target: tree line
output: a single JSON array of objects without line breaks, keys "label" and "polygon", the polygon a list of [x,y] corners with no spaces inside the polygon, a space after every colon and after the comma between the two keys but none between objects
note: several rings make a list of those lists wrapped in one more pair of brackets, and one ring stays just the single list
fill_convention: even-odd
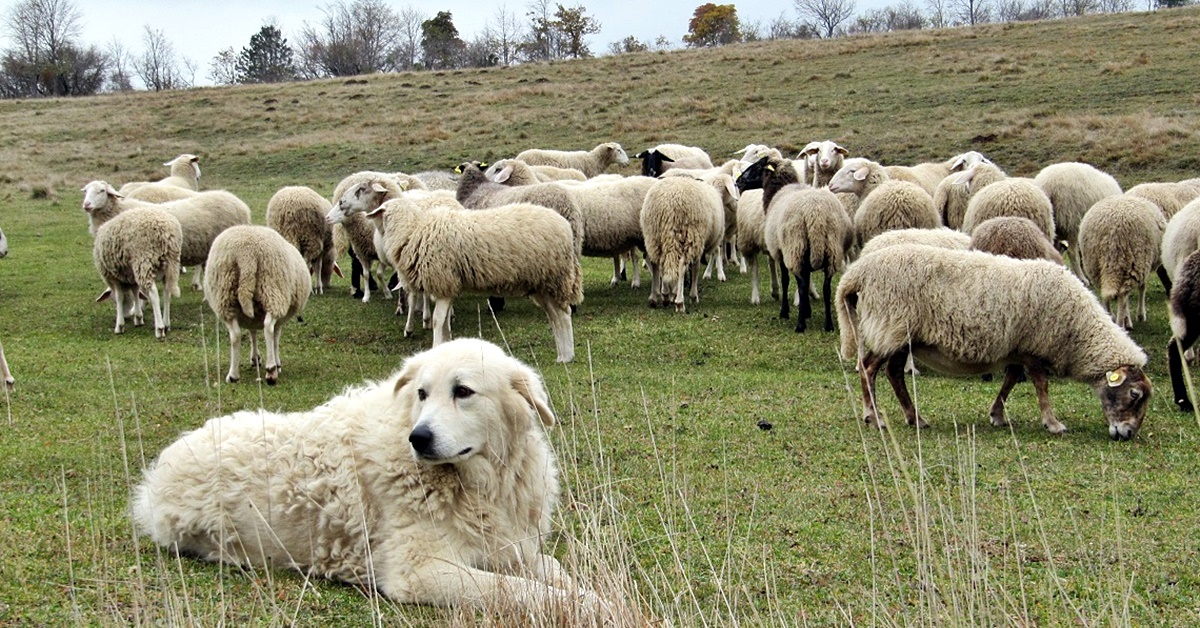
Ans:
[{"label": "tree line", "polygon": [[[585,38],[600,31],[601,25],[582,5],[566,6],[546,0],[530,0],[523,18],[501,6],[472,39],[463,39],[447,10],[431,16],[411,7],[396,9],[383,0],[333,0],[321,8],[321,19],[304,23],[290,43],[277,24],[265,23],[242,49],[226,48],[208,62],[206,78],[216,84],[269,83],[387,72],[483,67],[593,57]],[[12,44],[0,54],[0,98],[26,98],[87,95],[136,89],[135,80],[146,90],[157,91],[187,88],[197,83],[198,63],[180,54],[161,30],[143,26],[140,53],[133,52],[115,37],[104,45],[82,43],[83,16],[72,0],[17,0],[5,16],[4,27]],[[904,0],[886,7],[857,13],[855,0],[793,0],[794,18],[783,12],[769,22],[739,20],[735,5],[706,3],[695,8],[682,43],[690,47],[710,47],[757,40],[826,38],[867,33],[1054,18],[1105,12],[1169,8],[1190,4],[1192,0],[1141,0],[921,0]],[[629,36],[608,45],[607,55],[669,49],[675,45],[662,35],[651,43]]]}]

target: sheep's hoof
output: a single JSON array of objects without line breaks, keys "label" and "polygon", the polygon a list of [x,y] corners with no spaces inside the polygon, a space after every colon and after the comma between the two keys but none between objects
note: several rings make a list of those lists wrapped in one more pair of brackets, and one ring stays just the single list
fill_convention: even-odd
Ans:
[{"label": "sheep's hoof", "polygon": [[1186,399],[1182,399],[1176,400],[1176,404],[1177,404],[1181,412],[1190,413],[1194,413],[1194,407],[1190,400],[1185,398]]},{"label": "sheep's hoof", "polygon": [[753,296],[750,300],[751,305],[756,305],[754,306],[760,305],[760,299],[758,298],[753,298]]},{"label": "sheep's hoof", "polygon": [[259,356],[252,356],[250,361],[250,365],[253,367],[257,367],[261,364],[261,360]]},{"label": "sheep's hoof", "polygon": [[353,290],[351,293],[352,298],[357,299],[361,299],[365,296],[362,290]]},{"label": "sheep's hoof", "polygon": [[658,308],[659,304],[656,299],[652,299],[648,301],[648,306],[653,309],[654,309]]},{"label": "sheep's hoof", "polygon": [[1053,423],[1046,423],[1046,428],[1051,434],[1056,435],[1060,435],[1064,434],[1067,430],[1066,426],[1060,422],[1056,421]]},{"label": "sheep's hoof", "polygon": [[990,421],[993,426],[998,427],[1007,427],[1008,425],[1004,408],[1000,407],[1001,408],[993,408],[990,414]]},{"label": "sheep's hoof", "polygon": [[833,322],[826,322],[824,329],[825,332],[832,332],[834,331],[834,327],[832,323]]},{"label": "sheep's hoof", "polygon": [[908,424],[917,428],[918,429],[924,429],[929,427],[929,425],[924,419],[919,416],[913,417],[908,417]]},{"label": "sheep's hoof", "polygon": [[4,384],[7,391],[11,392],[15,391],[15,379],[10,377],[6,378]]},{"label": "sheep's hoof", "polygon": [[879,420],[876,414],[869,413],[864,415],[863,421],[867,425],[881,430],[886,429],[886,424]]},{"label": "sheep's hoof", "polygon": [[240,377],[236,377],[231,375],[227,375],[226,379],[225,377],[226,382],[231,384],[236,383],[240,381]]},{"label": "sheep's hoof", "polygon": [[124,327],[123,325],[119,325],[115,327],[114,328],[114,334],[123,334],[124,332]]},{"label": "sheep's hoof", "polygon": [[410,330],[406,329],[403,334],[405,338],[412,338],[414,333]]},{"label": "sheep's hoof", "polygon": [[164,339],[166,335],[166,329],[161,327],[155,327],[155,335],[156,339]]},{"label": "sheep's hoof", "polygon": [[635,279],[630,285],[631,285],[631,289],[636,289],[640,288],[640,281],[639,281]]},{"label": "sheep's hoof", "polygon": [[771,295],[772,299],[778,301],[779,299],[779,292],[774,290],[771,293]]},{"label": "sheep's hoof", "polygon": [[279,376],[280,370],[279,366],[267,368],[265,378],[268,385],[272,386],[276,385]]},{"label": "sheep's hoof", "polygon": [[686,307],[684,303],[676,303],[675,305],[675,309],[676,313],[686,313]]}]

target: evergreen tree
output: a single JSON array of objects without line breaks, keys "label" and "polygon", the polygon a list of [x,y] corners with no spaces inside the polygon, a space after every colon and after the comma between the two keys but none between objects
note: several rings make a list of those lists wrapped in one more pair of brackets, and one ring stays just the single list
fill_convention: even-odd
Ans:
[{"label": "evergreen tree", "polygon": [[453,21],[452,14],[447,11],[441,11],[433,18],[422,23],[422,47],[424,63],[427,69],[446,69],[459,67],[466,48],[465,42],[461,39]]},{"label": "evergreen tree", "polygon": [[248,47],[243,47],[235,65],[236,80],[241,83],[272,83],[296,80],[297,74],[293,58],[293,51],[279,29],[272,25],[264,25],[259,32],[252,36]]}]

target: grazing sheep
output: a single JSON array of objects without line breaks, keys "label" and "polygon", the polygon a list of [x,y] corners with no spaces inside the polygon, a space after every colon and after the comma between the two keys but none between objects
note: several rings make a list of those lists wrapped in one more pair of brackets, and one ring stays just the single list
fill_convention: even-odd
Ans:
[{"label": "grazing sheep", "polygon": [[[725,212],[721,196],[713,185],[703,181],[686,177],[666,177],[654,184],[646,195],[640,219],[641,229],[645,239],[646,257],[651,273],[650,307],[656,307],[664,302],[664,297],[670,293],[677,312],[685,312],[684,290],[687,279],[691,280],[691,299],[699,303],[698,284],[701,257],[706,254],[715,255],[723,242]],[[732,187],[733,181],[727,178],[727,184]]]},{"label": "grazing sheep", "polygon": [[764,192],[760,189],[742,191],[739,196],[736,221],[737,250],[749,267],[752,291],[750,301],[754,305],[759,305],[761,301],[759,285],[758,253],[767,253],[767,259],[771,280],[771,295],[774,300],[779,298],[778,280],[775,262],[767,250],[763,232],[766,216],[762,202]]},{"label": "grazing sheep", "polygon": [[1180,183],[1162,182],[1149,182],[1136,185],[1125,192],[1126,195],[1139,197],[1150,201],[1160,208],[1167,220],[1173,216],[1189,202],[1200,195],[1200,190]]},{"label": "grazing sheep", "polygon": [[455,168],[461,177],[456,193],[457,200],[467,209],[484,209],[517,203],[529,203],[549,208],[564,217],[572,229],[574,251],[577,257],[582,254],[585,235],[585,228],[579,205],[566,187],[557,182],[535,183],[513,187],[503,184],[507,179],[504,170],[497,174],[499,182],[489,180],[478,164],[469,161]]},{"label": "grazing sheep", "polygon": [[1163,237],[1161,251],[1161,261],[1168,278],[1174,280],[1184,260],[1193,252],[1200,249],[1200,198],[1187,204],[1168,221]]},{"label": "grazing sheep", "polygon": [[318,295],[331,286],[331,277],[336,272],[341,275],[336,263],[332,229],[325,219],[331,207],[331,203],[311,188],[303,186],[287,186],[277,191],[268,202],[265,219],[267,226],[277,231],[298,250],[317,280],[313,287]]},{"label": "grazing sheep", "polygon": [[783,155],[778,149],[762,144],[749,144],[744,148],[734,152],[735,155],[741,155],[740,160],[745,164],[750,164],[755,162],[764,157],[770,156],[782,159]]},{"label": "grazing sheep", "polygon": [[871,239],[859,252],[859,256],[865,256],[880,249],[901,244],[919,244],[941,248],[964,250],[971,248],[971,237],[959,231],[945,227],[931,228],[911,228],[890,230]]},{"label": "grazing sheep", "polygon": [[155,182],[128,182],[120,190],[121,195],[128,195],[138,188],[155,183],[179,187],[193,191],[199,190],[199,181],[201,174],[198,156],[191,154],[181,154],[172,160],[162,164],[170,168],[170,176]]},{"label": "grazing sheep", "polygon": [[934,209],[931,196],[918,185],[903,181],[891,180],[885,168],[878,163],[862,158],[853,158],[845,161],[844,165],[831,179],[828,190],[835,193],[854,193],[859,199],[859,205],[854,215],[854,219],[857,244],[860,248],[874,236],[892,229],[915,228],[931,229],[940,226],[940,219]]},{"label": "grazing sheep", "polygon": [[1169,295],[1169,311],[1172,336],[1167,345],[1168,363],[1175,402],[1181,411],[1190,413],[1194,412],[1194,406],[1189,395],[1182,367],[1182,352],[1189,351],[1200,336],[1200,253],[1193,251],[1185,259],[1177,270],[1174,283]]},{"label": "grazing sheep", "polygon": [[833,331],[833,319],[830,303],[832,275],[841,269],[854,236],[853,226],[836,196],[826,188],[809,188],[799,181],[799,174],[788,160],[765,157],[746,169],[738,181],[739,187],[747,190],[761,186],[765,211],[764,238],[766,249],[779,267],[782,287],[780,318],[789,318],[788,269],[796,276],[799,303],[796,332],[803,332],[812,313],[810,297],[811,273],[816,270],[823,270],[824,280],[822,294],[825,306],[825,331]]},{"label": "grazing sheep", "polygon": [[[200,193],[193,190],[175,185],[155,182],[137,186],[128,191],[120,192],[127,198],[152,203],[164,203],[196,196]],[[120,188],[124,191],[128,185]]]},{"label": "grazing sheep", "polygon": [[455,173],[446,171],[422,171],[411,175],[411,178],[419,183],[409,185],[407,189],[447,190],[452,191],[456,190],[458,185],[458,177]]},{"label": "grazing sheep", "polygon": [[[163,338],[170,327],[170,305],[172,296],[178,296],[178,280],[183,233],[179,220],[164,210],[153,206],[128,208],[99,223],[94,230],[93,260],[96,268],[108,287],[97,301],[113,298],[116,308],[114,333],[124,333],[126,314],[132,313],[135,325],[141,324],[140,294],[147,295],[154,313],[155,338]],[[161,297],[157,284],[160,280],[163,285]],[[85,211],[94,214],[95,210],[89,210],[85,205]]]},{"label": "grazing sheep", "polygon": [[849,155],[847,149],[830,140],[810,142],[798,155],[798,159],[803,159],[812,173],[811,186],[816,187],[827,186],[835,173],[843,167],[845,157]]},{"label": "grazing sheep", "polygon": [[1106,197],[1121,195],[1122,191],[1118,182],[1110,175],[1088,164],[1076,162],[1065,162],[1045,166],[1033,180],[1045,193],[1052,204],[1055,228],[1054,241],[1066,241],[1066,252],[1072,271],[1087,283],[1087,279],[1083,274],[1078,245],[1078,229],[1084,215],[1095,203]]},{"label": "grazing sheep", "polygon": [[624,165],[629,163],[629,157],[619,143],[607,142],[598,145],[590,151],[569,151],[534,149],[525,150],[517,155],[516,159],[533,166],[545,165],[561,168],[569,168],[581,171],[589,178],[599,175],[613,164]]},{"label": "grazing sheep", "polygon": [[267,385],[274,385],[279,377],[281,366],[279,346],[283,325],[302,312],[312,290],[310,267],[295,246],[273,229],[264,226],[240,225],[225,230],[214,240],[204,284],[205,297],[217,318],[225,323],[229,335],[230,363],[226,381],[232,384],[240,379],[241,328],[249,329],[252,344],[251,365],[260,364],[256,330],[262,330],[266,349],[264,368]]},{"label": "grazing sheep", "polygon": [[[178,220],[183,230],[180,260],[181,266],[198,266],[202,269],[207,259],[211,243],[219,233],[231,226],[251,224],[251,215],[249,207],[235,195],[223,190],[214,190],[202,192],[193,197],[157,204],[126,199],[106,182],[97,180],[91,182],[84,187],[84,207],[90,214],[93,234],[97,225],[112,216],[132,207],[151,207],[164,209]],[[193,288],[200,289],[201,273],[198,269],[193,278]]]},{"label": "grazing sheep", "polygon": [[967,169],[979,163],[991,163],[987,158],[977,151],[967,151],[944,162],[936,163],[931,162],[919,164],[912,166],[900,166],[894,165],[886,167],[888,175],[893,179],[914,183],[922,187],[931,197],[935,194],[938,184],[952,173]]},{"label": "grazing sheep", "polygon": [[943,179],[938,185],[933,196],[934,206],[941,218],[944,225],[953,229],[961,229],[969,201],[975,192],[997,181],[1008,178],[1003,171],[991,163],[980,163],[961,172],[952,174]]},{"label": "grazing sheep", "polygon": [[991,218],[1006,216],[1013,216],[1027,218],[1033,221],[1048,239],[1054,239],[1056,232],[1054,214],[1050,200],[1033,181],[1023,178],[1007,178],[993,183],[973,194],[968,204],[961,229],[970,235],[977,225]]},{"label": "grazing sheep", "polygon": [[993,425],[1007,426],[1004,405],[1010,391],[1027,369],[1037,392],[1043,423],[1051,433],[1060,434],[1067,429],[1054,415],[1048,395],[1048,375],[1055,374],[1091,384],[1099,397],[1113,440],[1133,439],[1143,422],[1151,392],[1151,382],[1143,371],[1147,356],[1105,312],[1093,294],[1063,266],[1040,260],[1019,260],[973,251],[957,251],[917,245],[899,245],[880,250],[851,264],[842,277],[836,294],[842,358],[851,361],[858,355],[865,423],[883,428],[877,405],[875,377],[883,365],[909,425],[925,426],[904,384],[903,367],[910,351],[922,362],[949,374],[970,375],[1004,369],[1005,378],[990,412]]},{"label": "grazing sheep", "polygon": [[636,158],[642,159],[642,176],[656,177],[673,168],[692,169],[709,169],[713,167],[711,157],[701,148],[677,144],[661,144],[652,148],[645,150],[638,154]]},{"label": "grazing sheep", "polygon": [[986,220],[976,226],[969,238],[970,248],[988,253],[1007,256],[1017,259],[1044,259],[1059,264],[1063,264],[1062,257],[1040,228],[1032,221],[1027,218],[1010,216],[1003,216]]},{"label": "grazing sheep", "polygon": [[574,253],[571,225],[554,210],[537,205],[523,203],[470,211],[438,207],[421,209],[405,195],[389,201],[384,213],[389,254],[398,264],[405,283],[414,291],[423,291],[433,299],[433,345],[438,345],[450,339],[450,310],[454,301],[462,292],[480,292],[491,295],[528,296],[547,313],[555,338],[558,362],[569,362],[575,357],[570,307],[583,301],[582,272],[578,258]]},{"label": "grazing sheep", "polygon": [[1147,320],[1145,297],[1147,280],[1160,264],[1162,236],[1167,223],[1159,207],[1144,199],[1131,196],[1115,196],[1100,200],[1086,213],[1078,228],[1079,249],[1085,273],[1098,288],[1101,300],[1113,311],[1113,301],[1117,304],[1114,314],[1117,324],[1131,330],[1133,322],[1129,312],[1128,299],[1130,291],[1137,289],[1139,297],[1139,317],[1143,322]]}]

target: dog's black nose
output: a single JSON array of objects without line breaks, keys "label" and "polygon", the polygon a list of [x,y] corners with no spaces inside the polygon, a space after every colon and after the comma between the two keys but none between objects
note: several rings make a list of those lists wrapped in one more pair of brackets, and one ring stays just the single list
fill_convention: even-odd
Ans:
[{"label": "dog's black nose", "polygon": [[434,436],[433,432],[425,425],[420,425],[413,429],[409,437],[409,441],[415,452],[419,455],[423,456],[429,454],[433,446]]}]

